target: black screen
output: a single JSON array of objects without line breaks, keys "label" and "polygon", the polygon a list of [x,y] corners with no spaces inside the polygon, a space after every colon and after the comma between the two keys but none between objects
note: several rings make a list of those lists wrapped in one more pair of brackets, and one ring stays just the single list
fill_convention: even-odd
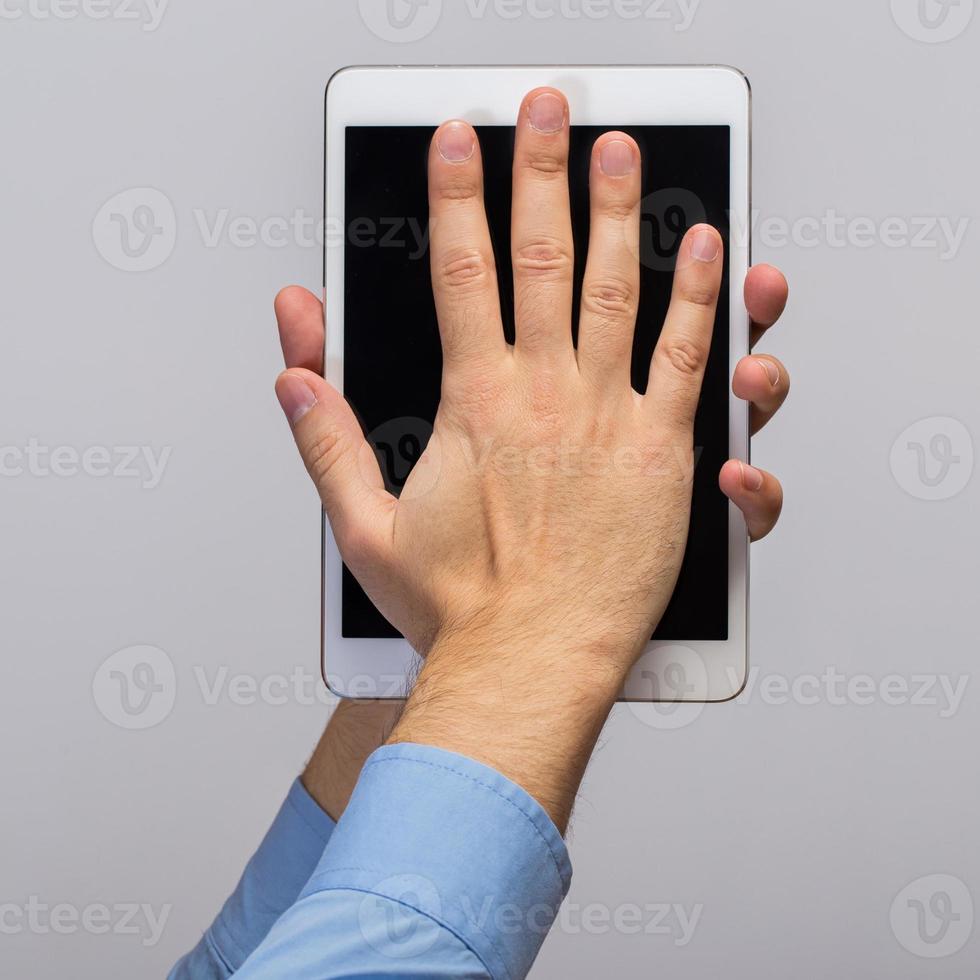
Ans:
[{"label": "black screen", "polygon": [[[439,399],[442,354],[431,287],[427,238],[427,154],[434,127],[347,127],[346,132],[344,332],[344,391],[377,453],[388,487],[397,493],[428,440]],[[576,320],[589,231],[588,175],[592,143],[606,130],[621,129],[635,138],[642,152],[641,292],[633,356],[633,387],[645,390],[651,354],[666,313],[677,249],[687,228],[704,220],[717,228],[729,246],[729,128],[725,126],[617,126],[613,119],[608,126],[572,126],[569,167],[570,199],[575,242]],[[675,594],[653,637],[665,640],[723,640],[728,638],[728,503],[716,484],[719,469],[728,458],[729,272],[726,264],[711,350],[695,427],[695,460],[692,519],[688,546]],[[477,127],[484,164],[486,207],[496,260],[506,338],[513,343],[513,284],[510,256],[511,162],[514,138],[513,127]],[[345,567],[342,588],[342,635],[346,637],[397,637],[401,634],[383,618]]]}]

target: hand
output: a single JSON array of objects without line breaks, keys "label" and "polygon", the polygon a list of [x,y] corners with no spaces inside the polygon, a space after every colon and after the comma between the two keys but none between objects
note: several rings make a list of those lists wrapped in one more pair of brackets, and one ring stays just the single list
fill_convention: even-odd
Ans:
[{"label": "hand", "polygon": [[[348,802],[364,761],[390,734],[401,711],[401,704],[388,701],[344,701],[337,706],[301,778],[307,790],[333,820],[338,820]],[[322,303],[311,293],[300,287],[289,287],[278,295],[275,306],[286,368],[305,368],[321,375],[324,340]],[[753,433],[766,424],[782,404],[789,390],[789,376],[783,365],[768,354],[757,358],[769,364],[756,364],[756,358],[745,357],[736,368],[733,385],[736,395],[751,402],[750,425]],[[770,531],[778,518],[783,493],[777,480],[765,472],[760,490],[744,487],[742,466],[734,460],[722,468],[721,487],[742,510],[754,541]],[[745,285],[746,304],[754,323],[751,341],[753,346],[769,326],[776,322],[784,309],[789,289],[781,273],[769,265],[751,269]],[[770,364],[775,368],[775,375],[768,373]]]},{"label": "hand", "polygon": [[[276,298],[275,309],[286,368],[306,368],[321,376],[324,339],[324,319],[322,303],[314,294],[298,285],[284,288]],[[771,474],[731,460],[722,468],[719,478],[721,488],[743,513],[751,540],[757,541],[769,534],[776,525],[782,508],[783,494],[779,481]],[[781,361],[769,354],[756,354],[740,360],[733,375],[733,390],[737,397],[750,403],[750,431],[753,436],[770,421],[782,406],[790,390],[790,374]],[[749,270],[744,289],[746,307],[752,319],[751,344],[754,348],[765,332],[778,322],[786,306],[789,291],[787,282],[781,271],[770,265],[758,265]]]},{"label": "hand", "polygon": [[[609,133],[596,142],[591,167],[592,221],[577,352],[571,342],[572,244],[567,197],[567,106],[560,93],[540,90],[525,99],[518,124],[514,174],[513,242],[517,335],[513,349],[503,339],[493,261],[483,207],[480,156],[472,128],[461,122],[446,123],[436,134],[429,160],[432,274],[445,361],[442,399],[430,445],[397,501],[386,493],[374,456],[345,400],[318,376],[319,345],[284,332],[284,347],[294,346],[297,366],[279,377],[277,392],[328,514],[344,559],[381,611],[430,659],[402,724],[401,737],[432,736],[432,693],[454,689],[458,705],[468,689],[488,695],[480,677],[507,678],[512,691],[535,694],[519,675],[565,671],[568,694],[581,694],[585,718],[565,713],[580,760],[596,736],[594,704],[604,713],[669,600],[684,550],[690,506],[693,420],[712,329],[723,260],[720,236],[705,225],[691,230],[680,250],[670,311],[652,363],[648,393],[641,397],[629,387],[629,362],[638,288],[639,152],[626,134]],[[513,774],[521,765],[494,757],[494,745],[467,738],[457,721],[436,744],[450,743]],[[277,303],[281,324],[316,320],[310,298],[290,290]],[[553,787],[553,814],[568,797]],[[765,392],[758,411],[773,411],[771,392]],[[526,786],[547,775],[515,773]],[[498,701],[518,706],[500,684]]]}]

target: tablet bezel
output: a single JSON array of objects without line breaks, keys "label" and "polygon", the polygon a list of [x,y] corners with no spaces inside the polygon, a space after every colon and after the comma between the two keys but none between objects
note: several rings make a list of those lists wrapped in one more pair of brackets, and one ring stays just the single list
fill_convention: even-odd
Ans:
[{"label": "tablet bezel", "polygon": [[[749,348],[749,321],[741,289],[750,264],[751,93],[744,74],[727,66],[496,66],[474,67],[412,66],[359,66],[341,69],[328,80],[325,105],[324,242],[325,378],[343,392],[345,172],[345,128],[357,125],[436,125],[448,118],[464,118],[474,125],[514,125],[517,108],[528,90],[545,85],[559,88],[568,96],[574,125],[727,125],[731,128],[730,336],[730,374]],[[748,667],[748,539],[741,511],[729,504],[728,639],[724,641],[656,641],[649,644],[628,678],[621,700],[644,702],[718,702],[735,698],[746,684]],[[321,669],[329,689],[339,696],[351,698],[403,698],[419,661],[405,639],[342,637],[342,562],[328,522],[323,521]],[[748,407],[729,390],[730,454],[738,459],[749,459]]]}]

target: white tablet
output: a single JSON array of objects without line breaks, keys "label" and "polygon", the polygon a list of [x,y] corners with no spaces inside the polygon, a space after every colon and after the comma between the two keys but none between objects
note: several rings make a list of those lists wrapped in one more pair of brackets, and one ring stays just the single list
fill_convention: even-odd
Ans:
[{"label": "white tablet", "polygon": [[[427,442],[438,404],[441,356],[428,264],[426,157],[434,128],[448,118],[464,118],[477,127],[486,177],[486,208],[497,258],[504,323],[513,327],[509,250],[511,156],[515,121],[523,95],[537,86],[556,86],[568,96],[571,117],[570,192],[579,279],[587,245],[587,177],[591,144],[605,130],[625,130],[638,141],[643,157],[640,305],[634,352],[634,384],[641,389],[667,306],[676,251],[686,228],[704,220],[718,228],[726,242],[727,265],[695,432],[694,500],[688,548],[672,602],[625,686],[624,701],[722,701],[734,697],[744,685],[747,671],[748,542],[742,515],[720,492],[717,473],[729,457],[748,459],[748,407],[731,393],[731,375],[738,360],[748,352],[749,326],[742,293],[750,259],[750,91],[744,75],[727,67],[354,67],[333,75],[326,91],[325,198],[325,375],[348,398],[376,450],[388,485],[396,493]],[[342,697],[403,697],[418,664],[410,646],[379,613],[344,566],[328,525],[323,526],[322,670],[330,689]]]}]

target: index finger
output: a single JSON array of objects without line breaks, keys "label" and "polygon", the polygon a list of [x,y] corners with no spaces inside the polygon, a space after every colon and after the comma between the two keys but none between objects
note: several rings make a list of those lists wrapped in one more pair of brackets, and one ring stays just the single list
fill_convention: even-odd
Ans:
[{"label": "index finger", "polygon": [[494,256],[484,204],[483,172],[479,144],[474,129],[462,120],[451,120],[438,128],[430,146],[428,172],[431,278],[446,371],[467,360],[483,360],[506,351],[500,308]]}]

